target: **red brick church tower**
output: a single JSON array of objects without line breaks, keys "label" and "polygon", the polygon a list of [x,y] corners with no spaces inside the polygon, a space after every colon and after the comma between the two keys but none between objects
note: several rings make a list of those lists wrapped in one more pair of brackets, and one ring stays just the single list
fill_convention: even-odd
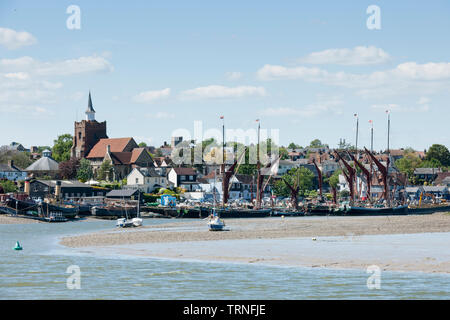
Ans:
[{"label": "red brick church tower", "polygon": [[73,139],[73,145],[71,151],[72,157],[81,158],[85,158],[88,154],[91,149],[95,146],[99,140],[104,138],[108,138],[106,131],[106,121],[100,123],[95,120],[95,111],[93,108],[91,97],[91,93],[89,92],[88,106],[86,112],[86,120],[82,120],[81,122],[75,122],[74,128],[75,127]]}]

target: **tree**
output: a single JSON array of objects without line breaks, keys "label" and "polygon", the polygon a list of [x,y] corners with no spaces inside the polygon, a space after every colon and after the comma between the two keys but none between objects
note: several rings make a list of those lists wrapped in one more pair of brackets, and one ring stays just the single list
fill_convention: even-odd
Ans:
[{"label": "tree", "polygon": [[89,180],[93,177],[93,173],[89,160],[85,159],[81,159],[77,172],[76,176],[80,181],[85,182]]},{"label": "tree", "polygon": [[27,152],[23,152],[15,150],[10,150],[6,147],[2,147],[1,149],[0,147],[0,163],[6,163],[10,160],[14,161],[14,165],[20,168],[24,169],[28,167],[28,166],[32,164],[32,160],[30,160],[30,154]]},{"label": "tree", "polygon": [[395,161],[395,165],[399,171],[407,175],[410,182],[415,183],[414,176],[414,170],[419,167],[421,166],[422,160],[414,153],[406,152],[408,153],[405,153],[404,157]]},{"label": "tree", "polygon": [[280,147],[279,150],[280,159],[283,160],[285,160],[289,158],[289,153],[286,148],[282,147]]},{"label": "tree", "polygon": [[113,172],[113,168],[110,161],[109,160],[105,160],[101,165],[97,173],[97,179],[102,180],[108,180],[108,182],[111,178],[112,172]]},{"label": "tree", "polygon": [[59,136],[58,136],[56,140],[54,140],[54,145],[52,149],[52,155],[55,160],[59,162],[66,161],[70,159],[71,155],[71,150],[73,143],[73,139],[72,135],[68,134],[64,134]]},{"label": "tree", "polygon": [[37,153],[41,154],[43,151],[48,149],[49,150],[53,149],[49,146],[38,146],[37,149]]},{"label": "tree", "polygon": [[288,146],[287,148],[290,149],[299,149],[303,148],[301,146],[296,144],[293,142],[291,142]]},{"label": "tree", "polygon": [[316,139],[312,141],[311,140],[310,147],[315,148],[320,147],[322,146],[322,142],[318,139]]},{"label": "tree", "polygon": [[147,147],[147,144],[144,142],[142,142],[137,145],[140,147]]},{"label": "tree", "polygon": [[336,170],[327,180],[328,183],[330,187],[335,188],[338,186],[339,182],[339,176],[342,172],[342,170],[338,169],[340,170]]},{"label": "tree", "polygon": [[3,189],[3,193],[6,193],[15,192],[18,190],[17,187],[13,181],[7,180],[1,181],[0,179],[0,189]]},{"label": "tree", "polygon": [[323,144],[320,139],[316,139],[312,141],[311,142],[309,147],[314,148],[328,147],[328,145],[327,144]]},{"label": "tree", "polygon": [[434,159],[438,161],[443,166],[450,166],[450,152],[446,146],[438,144],[433,144],[429,149],[426,154],[426,160],[430,160]]},{"label": "tree", "polygon": [[275,195],[287,197],[291,194],[291,190],[289,188],[283,180],[287,181],[289,184],[295,188],[298,186],[299,188],[299,195],[309,194],[309,191],[313,190],[313,183],[314,175],[312,171],[304,167],[297,168],[293,168],[283,175],[281,180],[276,181],[274,185],[274,191]]},{"label": "tree", "polygon": [[77,174],[77,170],[79,166],[79,160],[76,158],[71,158],[71,159],[59,163],[59,173],[62,179],[73,179],[75,178]]}]

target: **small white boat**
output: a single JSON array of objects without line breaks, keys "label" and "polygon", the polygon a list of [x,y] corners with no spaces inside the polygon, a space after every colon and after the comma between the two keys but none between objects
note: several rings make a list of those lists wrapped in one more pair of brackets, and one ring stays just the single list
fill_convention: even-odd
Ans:
[{"label": "small white boat", "polygon": [[142,226],[143,222],[143,219],[141,218],[134,218],[132,219],[131,220],[131,221],[134,227],[137,227]]},{"label": "small white boat", "polygon": [[127,219],[125,218],[120,218],[116,220],[116,227],[126,228],[129,227],[138,227],[142,226],[143,222],[144,221],[140,218]]},{"label": "small white boat", "polygon": [[[143,225],[143,220],[144,219],[140,218],[140,207],[139,205],[140,201],[140,197],[139,197],[137,209],[137,213],[138,217],[130,219],[126,218],[120,218],[116,220],[116,227],[126,228],[129,227],[139,227]],[[127,217],[127,213],[125,211],[125,213]]]},{"label": "small white boat", "polygon": [[222,220],[217,216],[213,216],[212,218],[211,216],[208,222],[208,226],[210,231],[221,231],[223,230],[225,226],[225,222]]}]

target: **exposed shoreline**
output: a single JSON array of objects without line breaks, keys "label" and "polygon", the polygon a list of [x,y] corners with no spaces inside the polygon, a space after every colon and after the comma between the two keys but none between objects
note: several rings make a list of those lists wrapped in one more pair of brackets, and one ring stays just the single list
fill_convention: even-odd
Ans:
[{"label": "exposed shoreline", "polygon": [[83,252],[95,254],[102,253],[122,256],[129,255],[139,257],[217,262],[242,263],[285,266],[297,266],[317,268],[365,269],[370,265],[378,265],[382,270],[397,271],[415,271],[431,273],[450,273],[450,253],[445,247],[450,236],[450,214],[438,213],[432,215],[420,216],[358,217],[277,218],[245,219],[227,219],[226,222],[232,231],[224,232],[207,232],[205,220],[181,220],[134,229],[114,229],[106,231],[62,238],[60,244],[73,248],[82,248]]},{"label": "exposed shoreline", "polygon": [[69,237],[64,237],[61,242],[62,245],[75,248],[94,246],[103,246],[144,243],[227,240],[246,239],[270,239],[300,237],[376,235],[383,234],[398,234],[450,232],[450,215],[442,212],[429,215],[388,216],[372,217],[320,217],[306,218],[302,217],[292,218],[253,218],[229,219],[225,221],[231,231],[221,232],[208,232],[205,221],[197,219],[172,222],[170,219],[167,223],[156,225],[146,226],[136,229],[119,229]]},{"label": "exposed shoreline", "polygon": [[30,219],[18,217],[13,217],[5,215],[0,215],[0,225],[17,224],[24,224],[37,223],[41,222],[33,219]]}]

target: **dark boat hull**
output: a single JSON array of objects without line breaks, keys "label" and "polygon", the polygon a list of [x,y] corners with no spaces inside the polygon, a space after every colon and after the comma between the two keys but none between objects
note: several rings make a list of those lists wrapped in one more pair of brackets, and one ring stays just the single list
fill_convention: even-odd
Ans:
[{"label": "dark boat hull", "polygon": [[411,214],[431,214],[437,212],[450,212],[450,205],[448,206],[444,206],[426,207],[408,208],[408,213]]},{"label": "dark boat hull", "polygon": [[78,212],[78,207],[64,207],[46,203],[44,202],[40,204],[33,202],[29,201],[25,201],[14,199],[8,199],[6,203],[8,207],[13,208],[11,209],[16,209],[22,213],[26,213],[28,211],[41,212],[45,217],[49,213],[61,213],[63,217],[68,218],[66,219],[71,219],[75,218]]},{"label": "dark boat hull", "polygon": [[257,210],[253,209],[216,209],[216,213],[222,218],[248,218],[265,217],[269,217],[271,213],[272,209],[261,209]]},{"label": "dark boat hull", "polygon": [[38,206],[38,204],[34,202],[29,201],[25,201],[19,200],[13,198],[9,198],[8,200],[7,198],[6,205],[9,207],[15,210],[17,209],[18,211],[37,210]]},{"label": "dark boat hull", "polygon": [[100,218],[132,218],[137,217],[137,208],[131,208],[111,207],[99,207],[95,206],[91,208],[91,212],[93,216]]},{"label": "dark boat hull", "polygon": [[271,216],[281,217],[282,216],[303,216],[306,214],[302,211],[280,211],[274,210],[273,212],[272,210]]},{"label": "dark boat hull", "polygon": [[371,215],[369,216],[391,215],[407,215],[408,213],[408,208],[405,204],[405,206],[392,207],[384,208],[377,208],[355,207],[351,207],[349,211],[345,214],[348,216],[366,216]]},{"label": "dark boat hull", "polygon": [[64,207],[58,206],[51,204],[46,203],[42,203],[41,206],[43,214],[46,215],[47,211],[49,213],[61,213],[63,217],[68,219],[72,219],[76,217],[78,213],[78,207]]}]

